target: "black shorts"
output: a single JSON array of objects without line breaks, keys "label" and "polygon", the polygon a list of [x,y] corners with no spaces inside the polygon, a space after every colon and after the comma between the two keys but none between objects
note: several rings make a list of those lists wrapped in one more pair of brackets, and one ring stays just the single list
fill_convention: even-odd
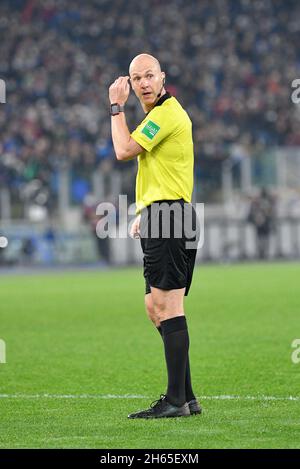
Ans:
[{"label": "black shorts", "polygon": [[199,224],[194,207],[190,203],[185,203],[183,199],[176,200],[166,200],[158,201],[143,209],[141,213],[140,231],[141,235],[141,245],[144,256],[143,260],[144,264],[144,274],[146,285],[146,294],[151,293],[151,286],[165,290],[185,288],[185,296],[187,296],[191,285],[197,250],[197,246],[199,238]]}]

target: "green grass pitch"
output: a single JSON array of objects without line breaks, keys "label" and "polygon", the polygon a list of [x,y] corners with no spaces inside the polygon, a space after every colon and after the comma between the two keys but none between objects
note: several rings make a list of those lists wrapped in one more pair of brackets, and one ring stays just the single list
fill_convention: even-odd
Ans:
[{"label": "green grass pitch", "polygon": [[127,414],[146,407],[167,389],[162,342],[158,333],[146,317],[143,300],[144,284],[141,269],[128,269],[71,273],[54,273],[0,277],[0,338],[6,342],[6,364],[0,364],[0,448],[268,448],[300,448],[300,365],[291,361],[293,339],[300,338],[300,264],[275,264],[201,266],[196,269],[190,294],[185,303],[190,335],[190,357],[194,389],[203,406],[203,415],[186,418],[146,421],[127,420]]}]

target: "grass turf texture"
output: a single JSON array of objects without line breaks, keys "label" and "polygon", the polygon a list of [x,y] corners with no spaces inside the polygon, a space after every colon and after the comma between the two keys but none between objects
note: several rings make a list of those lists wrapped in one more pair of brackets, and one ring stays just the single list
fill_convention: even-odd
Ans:
[{"label": "grass turf texture", "polygon": [[[203,415],[182,419],[128,420],[126,414],[146,407],[166,389],[166,378],[161,337],[145,316],[143,301],[144,284],[140,268],[114,271],[48,274],[0,277],[0,338],[5,340],[7,348],[7,364],[0,364],[0,394],[21,395],[17,398],[0,398],[0,448],[300,448],[300,401],[276,400],[202,399]],[[292,341],[300,336],[299,321],[299,264],[254,264],[234,266],[205,266],[197,269],[186,305],[191,344],[190,355],[194,388],[198,396],[236,395],[241,396],[295,396],[299,393],[300,365],[291,363]],[[27,396],[45,393],[52,395],[145,395],[149,399],[31,398]]]}]

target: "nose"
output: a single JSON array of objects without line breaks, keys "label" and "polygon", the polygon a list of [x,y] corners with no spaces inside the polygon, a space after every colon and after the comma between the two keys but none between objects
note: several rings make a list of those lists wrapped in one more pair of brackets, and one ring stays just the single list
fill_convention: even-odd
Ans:
[{"label": "nose", "polygon": [[142,88],[147,88],[149,84],[149,82],[147,78],[142,78],[140,82],[141,89]]}]

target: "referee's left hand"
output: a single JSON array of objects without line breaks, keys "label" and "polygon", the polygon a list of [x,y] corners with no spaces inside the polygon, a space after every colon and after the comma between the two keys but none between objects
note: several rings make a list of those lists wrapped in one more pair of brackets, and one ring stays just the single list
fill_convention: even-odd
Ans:
[{"label": "referee's left hand", "polygon": [[114,83],[111,84],[109,88],[109,99],[111,104],[112,104],[116,103],[120,105],[124,105],[126,102],[128,98],[130,92],[130,88],[128,80],[129,80],[129,76],[122,77],[122,76],[118,78],[117,78]]}]

